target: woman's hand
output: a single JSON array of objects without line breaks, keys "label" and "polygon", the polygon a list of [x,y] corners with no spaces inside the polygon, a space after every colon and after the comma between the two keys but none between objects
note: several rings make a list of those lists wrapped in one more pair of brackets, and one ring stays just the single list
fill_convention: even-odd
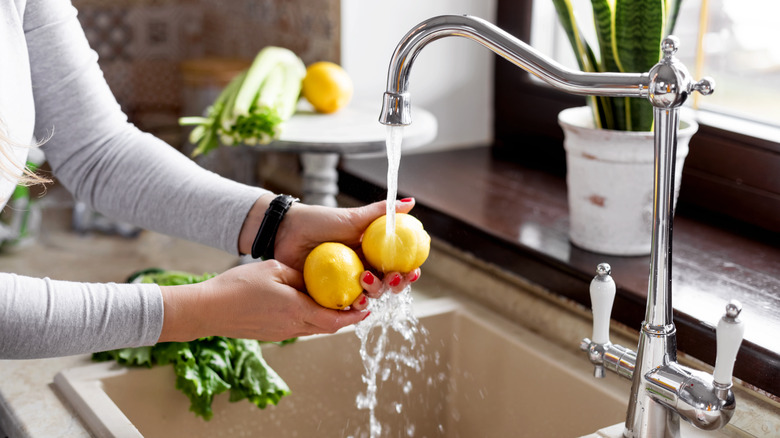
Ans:
[{"label": "woman's hand", "polygon": [[362,293],[351,310],[332,310],[320,306],[304,293],[303,279],[300,272],[274,260],[240,265],[204,282],[190,285],[161,287],[164,304],[164,322],[159,342],[178,341],[189,341],[200,337],[216,335],[237,338],[257,339],[264,341],[281,341],[295,337],[321,333],[332,333],[345,326],[357,323],[369,315],[360,304]]},{"label": "woman's hand", "polygon": [[[361,238],[364,232],[373,221],[386,213],[386,201],[381,201],[364,206],[353,208],[336,208],[295,203],[290,209],[280,225],[277,235],[274,253],[276,259],[296,269],[302,270],[306,256],[319,244],[325,242],[339,242],[358,250],[360,246]],[[396,202],[396,212],[407,213],[415,206],[414,198],[407,198]]]},{"label": "woman's hand", "polygon": [[[361,273],[361,283],[364,290],[347,310],[335,310],[322,307],[304,293],[305,287],[301,272],[307,255],[319,244],[325,242],[341,242],[353,248],[360,254],[360,240],[365,229],[376,219],[386,213],[386,201],[356,208],[335,208],[294,204],[287,213],[277,232],[274,251],[276,260],[240,265],[204,282],[190,285],[161,287],[164,303],[164,322],[159,342],[192,340],[201,337],[215,335],[271,341],[277,341],[319,333],[332,333],[343,327],[359,322],[366,317],[367,297],[376,298],[389,289],[396,294],[420,277],[420,268],[407,273],[388,272],[382,280],[369,270]],[[266,209],[273,196],[262,196],[249,213],[239,236],[239,251],[248,254]],[[407,213],[414,207],[414,199],[408,198],[396,202],[396,212]]]},{"label": "woman's hand", "polygon": [[421,272],[420,268],[416,268],[410,272],[405,274],[397,272],[392,272],[385,274],[384,281],[380,281],[371,271],[364,271],[361,277],[361,284],[364,289],[364,293],[359,296],[354,302],[351,307],[357,310],[365,310],[368,305],[366,297],[377,298],[384,292],[388,290],[396,294],[402,292],[407,285],[416,281],[420,278]]},{"label": "woman's hand", "polygon": [[[364,231],[373,221],[386,213],[386,200],[354,208],[337,208],[294,203],[281,222],[276,237],[274,251],[275,259],[297,270],[302,271],[306,257],[318,244],[325,242],[341,242],[351,247],[361,254],[360,241]],[[361,275],[361,282],[368,296],[372,298],[378,297],[385,290],[399,292],[421,276],[418,268],[410,273],[389,273],[380,278],[368,270]],[[249,253],[263,215],[273,196],[268,195],[260,198],[250,212],[242,230],[239,242],[239,248],[242,253]],[[407,213],[415,206],[414,198],[406,198],[396,202],[396,212]],[[361,305],[362,295],[353,303],[354,307],[365,308],[366,304]]]}]

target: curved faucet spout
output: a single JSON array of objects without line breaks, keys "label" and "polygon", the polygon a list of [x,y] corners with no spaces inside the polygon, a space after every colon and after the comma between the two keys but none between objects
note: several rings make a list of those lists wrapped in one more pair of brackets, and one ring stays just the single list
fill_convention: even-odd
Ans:
[{"label": "curved faucet spout", "polygon": [[455,36],[465,37],[478,43],[556,88],[569,93],[579,95],[625,97],[647,97],[650,80],[648,73],[589,73],[568,69],[551,60],[527,44],[489,22],[479,18],[465,15],[445,15],[432,18],[424,21],[407,33],[396,48],[390,63],[380,122],[386,125],[409,125],[411,121],[408,89],[410,72],[415,58],[428,43],[444,37]]}]

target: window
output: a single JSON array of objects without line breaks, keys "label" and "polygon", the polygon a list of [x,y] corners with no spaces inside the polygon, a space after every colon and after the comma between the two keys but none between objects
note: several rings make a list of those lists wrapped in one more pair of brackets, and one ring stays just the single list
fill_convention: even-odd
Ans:
[{"label": "window", "polygon": [[[776,24],[776,17],[780,15],[780,3],[774,0],[683,0],[674,33],[681,39],[681,47],[677,55],[688,68],[695,79],[710,75],[716,80],[716,93],[706,97],[695,94],[688,106],[702,110],[701,119],[720,125],[727,125],[732,130],[780,142],[780,87],[776,84],[780,78],[780,47],[776,43],[780,38],[780,28]],[[534,0],[531,33],[531,45],[569,67],[577,69],[571,47],[558,20],[551,0]],[[590,0],[574,0],[572,3],[579,22],[592,23]],[[587,40],[596,41],[592,26],[584,25],[582,29]]]},{"label": "window", "polygon": [[[684,209],[710,214],[764,231],[780,233],[780,140],[780,88],[776,85],[780,76],[780,47],[776,43],[780,36],[780,27],[775,24],[780,4],[774,0],[684,0],[675,32],[681,40],[679,56],[697,80],[702,76],[712,76],[717,83],[714,95],[692,98],[685,106],[697,108],[700,129],[691,142],[691,151],[686,161],[679,205]],[[562,134],[557,124],[557,114],[564,108],[584,104],[582,98],[559,93],[501,59],[496,64],[495,120],[494,124],[496,151],[500,156],[561,174],[565,173],[565,155],[561,145]],[[560,28],[551,0],[503,0],[498,3],[497,24],[523,41],[528,41],[536,48],[570,66],[576,65],[569,44]],[[591,19],[590,0],[571,0],[581,23]],[[548,145],[533,150],[519,149],[515,145],[530,141]]]},{"label": "window", "polygon": [[780,129],[780,107],[777,103],[780,98],[780,87],[776,84],[780,76],[780,46],[776,45],[780,38],[780,29],[777,25],[777,18],[780,13],[780,3],[774,0],[693,0],[683,3],[678,29],[698,29],[701,43],[698,52],[692,50],[681,55],[681,59],[689,65],[694,66],[704,74],[713,76],[720,85],[719,91],[708,98],[699,100],[699,108],[764,123]]}]

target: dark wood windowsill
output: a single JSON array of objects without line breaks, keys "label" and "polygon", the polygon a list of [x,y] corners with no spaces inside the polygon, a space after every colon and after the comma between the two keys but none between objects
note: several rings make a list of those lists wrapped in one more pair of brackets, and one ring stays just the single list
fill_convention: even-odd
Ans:
[{"label": "dark wood windowsill", "polygon": [[[432,235],[478,257],[586,306],[590,305],[588,286],[598,263],[607,262],[612,266],[618,292],[612,314],[613,319],[630,327],[639,328],[644,316],[650,257],[618,257],[595,254],[570,245],[568,238],[568,212],[565,181],[562,177],[499,158],[488,147],[403,156],[399,176],[399,196],[414,196],[418,202],[414,214],[421,219]],[[780,290],[780,248],[776,235],[747,233],[680,209],[675,220],[673,272],[674,301],[679,350],[713,365],[715,354],[715,325],[722,314],[727,300],[734,298],[743,302],[746,335],[735,366],[735,376],[775,396],[780,395]],[[365,203],[386,198],[386,158],[367,159],[344,159],[340,172],[340,189]]]}]

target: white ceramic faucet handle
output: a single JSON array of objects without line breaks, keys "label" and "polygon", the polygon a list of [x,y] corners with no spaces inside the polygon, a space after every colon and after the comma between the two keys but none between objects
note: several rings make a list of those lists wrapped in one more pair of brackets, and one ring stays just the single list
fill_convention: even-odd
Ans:
[{"label": "white ceramic faucet handle", "polygon": [[741,304],[735,300],[731,300],[726,307],[726,312],[719,322],[717,328],[716,334],[717,340],[717,352],[715,366],[713,374],[713,381],[722,386],[731,386],[734,365],[738,351],[744,335],[744,323],[738,317],[742,309]]},{"label": "white ceramic faucet handle", "polygon": [[616,286],[614,281],[611,276],[611,268],[609,264],[601,263],[597,268],[598,275],[591,280],[590,289],[590,296],[592,305],[593,319],[593,327],[592,342],[599,344],[604,344],[609,342],[609,328],[611,312],[616,292]]}]

